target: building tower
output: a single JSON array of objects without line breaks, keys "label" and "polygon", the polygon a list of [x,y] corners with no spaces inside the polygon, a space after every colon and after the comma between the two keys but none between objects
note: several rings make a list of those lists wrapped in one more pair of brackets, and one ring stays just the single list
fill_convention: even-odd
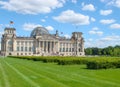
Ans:
[{"label": "building tower", "polygon": [[74,45],[74,55],[78,56],[83,55],[84,55],[84,40],[82,36],[82,32],[73,32],[72,34],[72,38]]},{"label": "building tower", "polygon": [[1,41],[1,53],[3,56],[10,55],[11,55],[15,52],[13,52],[15,48],[13,47],[15,47],[14,43],[15,43],[14,39],[16,38],[16,29],[14,28],[5,28],[4,33],[2,36]]}]

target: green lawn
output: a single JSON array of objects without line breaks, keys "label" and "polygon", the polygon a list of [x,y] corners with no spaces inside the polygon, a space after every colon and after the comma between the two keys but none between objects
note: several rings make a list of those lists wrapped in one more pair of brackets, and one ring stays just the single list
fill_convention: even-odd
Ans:
[{"label": "green lawn", "polygon": [[120,69],[110,69],[104,70],[106,69],[98,70],[88,70],[85,65],[63,65],[65,66],[54,64],[56,63],[43,63],[40,61],[35,61],[22,59],[10,58],[0,58],[0,87],[120,87]]}]

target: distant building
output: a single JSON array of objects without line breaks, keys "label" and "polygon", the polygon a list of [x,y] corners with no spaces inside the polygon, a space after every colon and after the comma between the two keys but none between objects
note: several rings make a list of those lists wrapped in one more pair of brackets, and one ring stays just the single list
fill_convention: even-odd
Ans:
[{"label": "distant building", "polygon": [[18,37],[16,34],[16,29],[14,28],[5,28],[4,30],[4,34],[2,35],[1,42],[1,54],[4,56],[13,55],[20,56],[24,55],[25,56],[35,55],[40,56],[53,56],[57,55],[66,56],[83,56],[84,54],[84,40],[81,32],[74,32],[72,33],[72,37],[70,39],[63,37],[59,36],[58,31],[56,31],[56,34],[49,34],[48,30],[43,27],[36,27],[31,33],[30,37]]}]

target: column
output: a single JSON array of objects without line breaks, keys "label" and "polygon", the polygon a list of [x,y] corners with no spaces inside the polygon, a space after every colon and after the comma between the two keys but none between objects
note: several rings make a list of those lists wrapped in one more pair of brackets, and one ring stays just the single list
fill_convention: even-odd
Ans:
[{"label": "column", "polygon": [[48,43],[48,51],[50,54],[50,40]]},{"label": "column", "polygon": [[50,52],[50,41],[48,41],[48,52]]},{"label": "column", "polygon": [[64,50],[65,48],[65,53],[64,53],[66,56],[66,42],[64,43],[65,45]]},{"label": "column", "polygon": [[54,48],[55,54],[57,51],[57,42],[55,40],[55,44]]},{"label": "column", "polygon": [[46,41],[46,52],[48,52],[48,41]]},{"label": "column", "polygon": [[63,51],[63,43],[62,42],[60,43],[61,47],[60,45],[61,51],[62,53]]},{"label": "column", "polygon": [[57,41],[56,44],[56,52],[59,52],[59,45]]},{"label": "column", "polygon": [[50,53],[52,53],[52,41],[50,41]]},{"label": "column", "polygon": [[72,43],[70,43],[70,50],[72,54]]},{"label": "column", "polygon": [[43,56],[45,51],[44,50],[44,43],[46,42],[42,41],[42,54]]},{"label": "column", "polygon": [[55,42],[53,42],[53,51],[55,54]]},{"label": "column", "polygon": [[41,54],[41,41],[39,41],[39,51]]},{"label": "column", "polygon": [[51,50],[53,54],[53,42],[51,42]]}]

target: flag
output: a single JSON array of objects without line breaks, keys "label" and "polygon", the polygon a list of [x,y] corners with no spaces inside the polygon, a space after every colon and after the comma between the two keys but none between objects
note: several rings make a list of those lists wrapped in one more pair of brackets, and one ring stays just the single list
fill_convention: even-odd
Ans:
[{"label": "flag", "polygon": [[14,22],[12,21],[10,21],[10,24],[14,24]]}]

